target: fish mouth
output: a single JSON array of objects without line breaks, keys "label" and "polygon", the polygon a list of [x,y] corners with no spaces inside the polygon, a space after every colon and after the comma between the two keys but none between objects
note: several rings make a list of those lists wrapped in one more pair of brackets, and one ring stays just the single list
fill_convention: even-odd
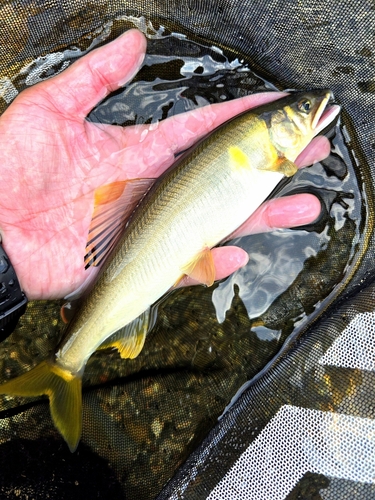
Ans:
[{"label": "fish mouth", "polygon": [[325,91],[314,117],[312,123],[312,128],[317,135],[330,124],[338,115],[341,109],[339,105],[335,104],[329,104],[333,99],[333,95],[331,91]]}]

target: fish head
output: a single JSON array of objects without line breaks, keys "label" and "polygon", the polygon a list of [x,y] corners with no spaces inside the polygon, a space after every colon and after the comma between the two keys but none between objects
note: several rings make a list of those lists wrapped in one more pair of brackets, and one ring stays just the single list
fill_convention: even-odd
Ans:
[{"label": "fish head", "polygon": [[290,161],[294,162],[298,155],[306,148],[313,138],[324,130],[337,116],[340,110],[340,106],[331,103],[333,96],[331,91],[327,90],[320,90],[318,91],[302,92],[294,93],[279,101],[280,107],[270,114],[267,121],[271,141],[281,156],[285,157]]}]

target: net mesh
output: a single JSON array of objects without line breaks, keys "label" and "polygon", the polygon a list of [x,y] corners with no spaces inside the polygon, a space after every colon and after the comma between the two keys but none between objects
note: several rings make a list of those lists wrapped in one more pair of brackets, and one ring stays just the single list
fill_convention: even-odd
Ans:
[{"label": "net mesh", "polygon": [[[166,492],[158,498],[255,498],[365,498],[374,497],[373,473],[374,469],[374,409],[370,402],[374,377],[371,338],[373,333],[372,312],[363,310],[373,306],[374,286],[370,285],[354,298],[348,299],[332,313],[323,318],[283,354],[265,376],[254,382],[248,390],[224,416],[199,451],[193,455]],[[367,342],[365,347],[362,339],[366,336]]]},{"label": "net mesh", "polygon": [[[282,88],[330,87],[343,108],[344,133],[348,138],[357,185],[352,188],[360,204],[358,226],[346,215],[343,230],[331,237],[323,270],[321,259],[305,267],[294,287],[298,294],[285,294],[268,312],[268,332],[283,331],[277,342],[267,337],[268,346],[249,333],[252,327],[241,289],[235,288],[233,303],[223,324],[218,325],[210,291],[182,289],[160,307],[158,321],[139,358],[125,363],[114,353],[97,353],[89,362],[85,378],[83,437],[77,452],[71,455],[50,421],[47,401],[41,399],[3,398],[0,408],[0,493],[2,498],[168,498],[331,499],[374,498],[374,369],[373,198],[375,149],[374,114],[374,7],[373,3],[317,0],[313,5],[286,1],[253,2],[195,0],[155,2],[95,1],[80,0],[72,2],[0,1],[0,111],[4,110],[21,90],[63,70],[79,56],[135,25],[149,35],[150,52],[162,26],[170,33],[177,32],[209,48],[211,44],[247,60],[258,74]],[[37,359],[43,359],[53,350],[62,330],[58,303],[32,303],[17,330],[1,347],[0,362],[2,377],[25,370]],[[290,323],[282,330],[278,322],[284,315],[299,316],[296,300],[304,301],[313,313],[307,323]],[[195,48],[176,39],[164,49],[193,57]],[[224,87],[235,89],[230,97],[241,95],[235,76],[231,84],[226,81]],[[324,296],[321,300],[313,293],[321,282]],[[216,421],[235,395],[224,415]],[[204,104],[216,99],[212,94]],[[355,241],[354,251],[347,243]],[[342,261],[347,267],[336,267]]]}]

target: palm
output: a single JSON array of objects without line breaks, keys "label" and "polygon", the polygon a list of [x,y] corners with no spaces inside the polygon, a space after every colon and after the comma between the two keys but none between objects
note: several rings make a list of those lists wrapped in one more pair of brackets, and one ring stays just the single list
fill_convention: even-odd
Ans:
[{"label": "palm", "polygon": [[[189,146],[208,131],[244,109],[276,98],[275,93],[196,110],[161,122],[155,130],[148,130],[147,126],[125,128],[92,124],[84,120],[87,114],[104,95],[118,87],[119,81],[130,78],[139,67],[145,48],[144,37],[138,32],[132,31],[112,43],[126,45],[126,56],[118,56],[121,50],[111,51],[110,44],[89,54],[62,74],[22,93],[0,119],[0,150],[2,170],[2,191],[0,199],[0,224],[4,247],[11,259],[23,288],[29,298],[48,298],[61,297],[77,289],[93,269],[84,270],[83,261],[89,226],[93,210],[94,192],[98,187],[115,181],[143,177],[157,178],[173,161],[175,153]],[[228,268],[229,272],[239,266],[232,263]],[[228,273],[226,269],[217,275]]]},{"label": "palm", "polygon": [[[107,159],[105,151],[115,150],[115,140],[105,133],[99,130],[101,138],[96,143],[89,139],[91,125],[81,121],[74,120],[49,106],[43,95],[30,92],[30,103],[27,98],[15,103],[9,110],[7,121],[1,121],[0,125],[4,124],[4,129],[0,129],[0,148],[4,150],[11,139],[13,143],[13,156],[5,163],[2,173],[2,181],[7,187],[1,198],[2,230],[4,244],[11,240],[12,261],[26,289],[33,288],[38,297],[54,297],[64,295],[77,288],[84,278],[83,257],[93,202],[93,190],[108,179],[117,180],[121,175],[120,170]],[[35,286],[35,278],[39,283],[39,290]]]}]

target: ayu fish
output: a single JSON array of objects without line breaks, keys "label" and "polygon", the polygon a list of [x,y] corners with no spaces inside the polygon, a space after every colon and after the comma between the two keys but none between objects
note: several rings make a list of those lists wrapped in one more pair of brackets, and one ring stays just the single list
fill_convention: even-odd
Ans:
[{"label": "ayu fish", "polygon": [[[184,155],[144,194],[150,184],[150,180],[140,180],[113,184],[99,188],[95,194],[95,208],[89,234],[86,259],[86,266],[98,264],[111,251],[92,290],[82,301],[54,355],[24,374],[0,386],[0,394],[27,396],[48,395],[53,422],[73,452],[76,448],[80,439],[82,424],[82,376],[89,357],[99,348],[116,346],[123,358],[135,358],[141,350],[152,319],[150,314],[151,306],[186,275],[208,286],[213,285],[215,273],[211,249],[241,225],[265,199],[284,176],[292,176],[297,170],[294,160],[317,134],[323,130],[339,113],[339,105],[328,105],[332,93],[325,91],[296,93],[238,116],[217,129],[191,151]],[[122,219],[127,217],[137,205],[113,250],[114,235],[119,232],[118,216],[124,205],[130,206]]]}]

